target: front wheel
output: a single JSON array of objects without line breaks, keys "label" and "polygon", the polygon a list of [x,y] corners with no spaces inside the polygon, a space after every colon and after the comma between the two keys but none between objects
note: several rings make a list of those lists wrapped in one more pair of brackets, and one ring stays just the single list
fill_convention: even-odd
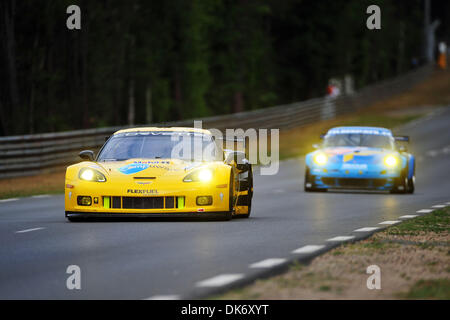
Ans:
[{"label": "front wheel", "polygon": [[314,189],[312,188],[313,184],[309,173],[309,168],[306,167],[305,169],[304,186],[304,191],[306,192],[310,192]]},{"label": "front wheel", "polygon": [[399,178],[397,178],[392,189],[391,189],[390,193],[395,194],[399,194],[408,192],[408,179],[404,173],[402,173]]},{"label": "front wheel", "polygon": [[232,219],[234,208],[234,179],[232,171],[230,174],[229,191],[229,209],[225,214],[223,219],[224,221],[228,221]]},{"label": "front wheel", "polygon": [[[234,218],[249,218],[251,213],[252,202],[253,190],[253,176],[252,167],[251,165],[246,174],[246,177],[239,181],[240,187],[239,186],[240,193],[237,202],[238,209],[238,214],[235,214]],[[240,213],[243,209],[245,211],[246,208],[246,213]],[[241,194],[241,192],[247,192],[247,194]]]},{"label": "front wheel", "polygon": [[319,189],[314,187],[314,182],[312,177],[310,174],[310,172],[308,167],[306,167],[305,170],[304,187],[304,191],[307,192],[325,192],[328,190],[326,189]]},{"label": "front wheel", "polygon": [[407,179],[407,193],[412,194],[414,193],[415,189],[415,175],[411,176],[413,177]]}]

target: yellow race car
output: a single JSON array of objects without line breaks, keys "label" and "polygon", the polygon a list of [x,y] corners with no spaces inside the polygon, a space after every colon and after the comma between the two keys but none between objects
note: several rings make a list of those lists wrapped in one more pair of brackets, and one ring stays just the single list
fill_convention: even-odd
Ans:
[{"label": "yellow race car", "polygon": [[65,215],[70,222],[87,218],[110,217],[188,217],[217,218],[228,221],[233,217],[249,217],[253,192],[253,181],[252,166],[245,157],[245,152],[223,149],[223,142],[218,141],[208,130],[193,128],[164,128],[148,127],[122,130],[116,132],[108,138],[96,157],[91,150],[82,151],[79,155],[85,161],[69,166],[66,171],[65,182]]}]

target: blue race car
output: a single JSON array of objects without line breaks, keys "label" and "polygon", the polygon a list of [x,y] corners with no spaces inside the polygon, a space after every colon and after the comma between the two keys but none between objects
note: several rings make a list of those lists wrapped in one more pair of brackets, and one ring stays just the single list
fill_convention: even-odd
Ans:
[{"label": "blue race car", "polygon": [[305,171],[304,190],[308,192],[313,191],[326,191],[330,189],[365,189],[383,191],[389,191],[393,193],[413,193],[415,186],[415,159],[413,155],[407,152],[406,146],[397,144],[396,141],[410,141],[408,136],[394,137],[389,129],[376,127],[356,127],[336,127],[331,129],[322,137],[325,141],[320,145],[313,145],[317,150],[307,154],[305,160],[306,166]]}]

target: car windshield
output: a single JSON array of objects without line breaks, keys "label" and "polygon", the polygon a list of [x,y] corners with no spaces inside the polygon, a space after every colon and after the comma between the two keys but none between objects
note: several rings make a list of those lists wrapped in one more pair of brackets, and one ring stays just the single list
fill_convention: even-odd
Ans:
[{"label": "car windshield", "polygon": [[199,133],[189,132],[151,131],[143,131],[141,132],[128,132],[116,134],[110,138],[99,154],[97,161],[121,161],[134,158],[151,159],[180,159],[188,161],[211,161],[220,160],[220,153],[218,146],[210,135]]},{"label": "car windshield", "polygon": [[363,147],[381,148],[393,150],[394,148],[394,141],[392,137],[384,135],[366,134],[334,134],[332,135],[326,135],[324,142],[324,147],[338,147],[342,146],[349,147],[356,147],[354,146]]}]

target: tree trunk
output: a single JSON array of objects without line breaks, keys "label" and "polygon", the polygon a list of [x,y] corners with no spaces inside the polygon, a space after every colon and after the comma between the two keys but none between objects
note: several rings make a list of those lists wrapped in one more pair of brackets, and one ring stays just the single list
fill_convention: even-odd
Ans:
[{"label": "tree trunk", "polygon": [[6,121],[5,114],[2,102],[0,99],[0,136],[3,135],[7,135],[8,133],[6,126]]},{"label": "tree trunk", "polygon": [[234,97],[233,113],[242,112],[244,108],[244,106],[243,96],[242,92],[238,91],[240,92],[235,92]]},{"label": "tree trunk", "polygon": [[7,3],[4,3],[3,12],[4,16],[5,32],[5,37],[6,41],[5,45],[7,66],[9,75],[9,80],[8,78],[10,93],[11,105],[14,113],[18,111],[17,109],[19,106],[20,101],[19,98],[17,78],[16,62],[15,49],[15,28],[14,24],[15,14],[15,0],[12,0]]},{"label": "tree trunk", "polygon": [[135,116],[135,109],[134,86],[134,80],[130,78],[129,87],[128,107],[128,125],[132,126],[133,124],[134,126]]},{"label": "tree trunk", "polygon": [[81,69],[82,91],[83,117],[82,115],[83,128],[89,128],[89,117],[90,109],[89,111],[88,82],[88,53],[89,45],[88,41],[89,31],[89,20],[87,16],[87,11],[83,20],[82,30],[80,30],[81,34],[81,53],[82,65]]},{"label": "tree trunk", "polygon": [[405,23],[406,22],[402,21],[400,22],[399,33],[398,49],[397,64],[397,75],[401,74],[403,70],[404,58],[404,50],[405,44],[404,46],[405,40]]},{"label": "tree trunk", "polygon": [[33,48],[33,55],[31,63],[31,81],[30,98],[29,102],[28,121],[28,133],[33,135],[34,131],[34,127],[35,107],[35,99],[36,83],[36,79],[35,79],[37,72],[39,61],[38,47],[39,43],[39,36],[36,31]]},{"label": "tree trunk", "polygon": [[[177,120],[181,118],[183,113],[182,112],[182,107],[183,101],[181,83],[181,78],[180,74],[178,70],[176,70],[175,73],[175,82],[174,86],[175,94],[175,106],[177,114]],[[171,119],[169,120],[173,120],[175,119]]]},{"label": "tree trunk", "polygon": [[129,53],[129,57],[128,61],[129,67],[129,80],[128,103],[128,125],[134,125],[135,121],[135,91],[134,68],[134,50],[135,40],[134,36],[131,36],[130,42]]},{"label": "tree trunk", "polygon": [[146,122],[147,124],[151,124],[153,121],[152,99],[152,86],[150,81],[147,85],[146,92]]}]

